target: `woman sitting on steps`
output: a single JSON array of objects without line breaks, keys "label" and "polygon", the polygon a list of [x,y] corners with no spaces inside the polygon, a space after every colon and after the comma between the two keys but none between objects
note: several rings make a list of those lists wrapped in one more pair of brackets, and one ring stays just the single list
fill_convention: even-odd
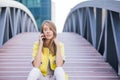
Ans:
[{"label": "woman sitting on steps", "polygon": [[33,62],[32,60],[33,67],[28,76],[27,80],[65,80],[65,73],[62,67],[64,63],[64,45],[60,42],[58,41],[56,37],[57,35],[56,31],[56,27],[53,22],[49,21],[51,20],[46,20],[42,23],[41,28],[41,33],[39,37],[39,41],[35,42],[34,46],[33,47],[33,54],[32,52]]}]

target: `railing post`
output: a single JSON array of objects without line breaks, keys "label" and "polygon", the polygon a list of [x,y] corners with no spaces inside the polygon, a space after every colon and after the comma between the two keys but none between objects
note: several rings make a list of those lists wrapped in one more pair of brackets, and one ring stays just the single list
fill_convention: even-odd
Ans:
[{"label": "railing post", "polygon": [[120,63],[118,63],[118,74],[120,77]]}]

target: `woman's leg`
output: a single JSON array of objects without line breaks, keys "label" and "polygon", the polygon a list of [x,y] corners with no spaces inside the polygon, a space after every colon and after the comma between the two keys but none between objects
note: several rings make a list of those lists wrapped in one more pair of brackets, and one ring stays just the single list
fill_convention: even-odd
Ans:
[{"label": "woman's leg", "polygon": [[36,80],[40,78],[41,76],[42,78],[42,74],[38,68],[33,67],[33,68],[30,72],[28,76],[27,80]]},{"label": "woman's leg", "polygon": [[62,67],[57,67],[54,72],[54,77],[55,75],[56,80],[65,80],[65,73]]}]

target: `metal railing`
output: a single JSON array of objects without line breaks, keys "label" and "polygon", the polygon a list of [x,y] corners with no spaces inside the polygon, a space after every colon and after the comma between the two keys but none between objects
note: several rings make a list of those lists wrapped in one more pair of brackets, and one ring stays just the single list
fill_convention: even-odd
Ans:
[{"label": "metal railing", "polygon": [[119,76],[120,74],[120,1],[108,0],[94,0],[92,1],[88,1],[81,3],[77,5],[73,8],[71,10],[68,16],[64,25],[63,33],[64,32],[73,32],[77,33],[81,35],[89,41],[101,54],[105,59],[105,61],[109,62],[109,63],[115,70],[118,74]]},{"label": "metal railing", "polygon": [[10,0],[0,0],[0,47],[7,41],[14,36],[20,33],[25,32],[33,32],[38,31],[38,29],[34,18],[31,13],[25,6],[20,3],[16,1]]}]

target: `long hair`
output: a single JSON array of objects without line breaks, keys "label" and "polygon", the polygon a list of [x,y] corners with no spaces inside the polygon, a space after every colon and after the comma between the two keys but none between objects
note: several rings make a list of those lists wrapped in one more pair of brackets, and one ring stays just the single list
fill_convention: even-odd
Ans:
[{"label": "long hair", "polygon": [[[42,24],[41,25],[41,33],[43,33],[43,26],[45,25],[50,26],[48,27],[52,30],[53,34],[53,37],[48,45],[48,47],[52,53],[52,55],[56,55],[56,47],[54,42],[53,39],[57,37],[56,28],[55,24],[51,21],[49,20],[44,20]],[[44,42],[43,45],[44,46],[45,46]]]}]

